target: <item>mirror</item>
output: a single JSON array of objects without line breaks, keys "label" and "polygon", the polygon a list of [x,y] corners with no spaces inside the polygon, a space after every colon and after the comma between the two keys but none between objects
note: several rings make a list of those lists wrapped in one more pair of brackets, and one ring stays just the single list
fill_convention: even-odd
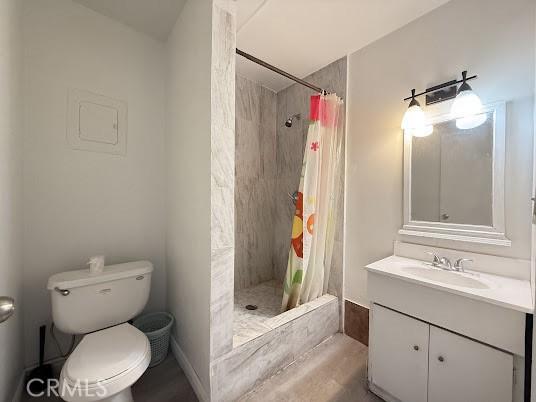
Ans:
[{"label": "mirror", "polygon": [[504,148],[505,108],[504,103],[485,106],[484,113],[486,120],[480,126],[470,129],[459,129],[449,115],[439,115],[430,119],[435,128],[431,135],[424,137],[405,136],[404,165],[404,226],[399,233],[414,235],[467,241],[509,245],[504,232]]},{"label": "mirror", "polygon": [[465,130],[457,129],[455,120],[435,124],[433,136],[412,138],[411,173],[411,220],[435,222],[446,222],[492,226],[493,130],[493,113],[487,113],[485,123],[473,129]]}]

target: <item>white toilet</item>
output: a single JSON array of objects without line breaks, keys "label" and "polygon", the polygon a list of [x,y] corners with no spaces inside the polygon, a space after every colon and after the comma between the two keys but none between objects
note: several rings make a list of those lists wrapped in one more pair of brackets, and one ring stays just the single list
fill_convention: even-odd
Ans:
[{"label": "white toilet", "polygon": [[102,401],[107,402],[132,402],[131,385],[147,370],[151,357],[150,345],[146,336],[127,322],[142,311],[148,300],[153,266],[148,260],[128,263],[107,266],[102,273],[92,274],[87,270],[70,271],[56,274],[49,278],[47,287],[51,293],[52,315],[55,326],[66,334],[86,334],[64,364],[60,377],[60,394],[65,401],[80,402]]}]

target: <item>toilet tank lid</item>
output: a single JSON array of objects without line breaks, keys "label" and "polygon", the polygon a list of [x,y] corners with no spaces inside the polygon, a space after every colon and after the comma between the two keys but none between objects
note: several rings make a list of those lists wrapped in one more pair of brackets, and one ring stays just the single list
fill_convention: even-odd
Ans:
[{"label": "toilet tank lid", "polygon": [[69,289],[96,284],[148,274],[153,271],[153,266],[151,262],[147,261],[136,261],[127,263],[105,266],[102,273],[94,274],[90,274],[89,269],[77,270],[69,271],[58,273],[50,277],[46,289],[51,290],[57,287],[61,289]]}]

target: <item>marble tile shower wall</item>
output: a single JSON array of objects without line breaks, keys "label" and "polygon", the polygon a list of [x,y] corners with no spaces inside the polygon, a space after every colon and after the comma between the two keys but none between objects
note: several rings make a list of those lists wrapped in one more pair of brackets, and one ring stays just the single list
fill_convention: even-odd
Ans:
[{"label": "marble tile shower wall", "polygon": [[[314,94],[311,90],[297,83],[277,93],[277,102],[276,165],[277,175],[275,189],[275,211],[273,252],[272,256],[275,279],[282,281],[286,271],[294,206],[286,195],[298,189],[305,143],[309,122],[309,110],[310,96]],[[343,267],[343,236],[344,170],[341,168],[340,183],[341,195],[335,242],[328,293],[337,296],[342,296]],[[347,61],[345,57],[308,76],[306,80],[330,91],[335,92],[346,101]],[[294,122],[291,128],[286,127],[284,123],[288,117],[300,113],[302,118]]]},{"label": "marble tile shower wall", "polygon": [[236,106],[235,175],[235,290],[246,288],[274,278],[272,257],[274,238],[274,223],[275,205],[274,195],[276,184],[276,94],[270,90],[242,77],[236,76]]},{"label": "marble tile shower wall", "polygon": [[[235,155],[235,290],[243,289],[271,279],[283,280],[287,265],[294,207],[287,194],[295,191],[298,187],[309,120],[309,101],[314,92],[298,84],[293,85],[276,94],[270,90],[242,77],[236,76],[236,130]],[[346,79],[347,63],[345,57],[310,75],[307,80],[331,91],[346,99]],[[341,170],[341,183],[340,210],[328,292],[337,296],[342,296],[343,216],[343,198],[344,176]],[[301,119],[288,128],[284,124],[288,117],[300,113]]]}]

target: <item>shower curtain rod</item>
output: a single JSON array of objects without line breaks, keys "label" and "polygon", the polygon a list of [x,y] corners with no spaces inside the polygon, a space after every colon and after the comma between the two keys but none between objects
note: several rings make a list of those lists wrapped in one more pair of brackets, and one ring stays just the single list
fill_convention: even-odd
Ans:
[{"label": "shower curtain rod", "polygon": [[236,53],[241,56],[272,71],[273,71],[285,77],[311,89],[319,93],[323,94],[327,94],[327,91],[308,82],[303,80],[280,69],[270,64],[236,48]]}]

